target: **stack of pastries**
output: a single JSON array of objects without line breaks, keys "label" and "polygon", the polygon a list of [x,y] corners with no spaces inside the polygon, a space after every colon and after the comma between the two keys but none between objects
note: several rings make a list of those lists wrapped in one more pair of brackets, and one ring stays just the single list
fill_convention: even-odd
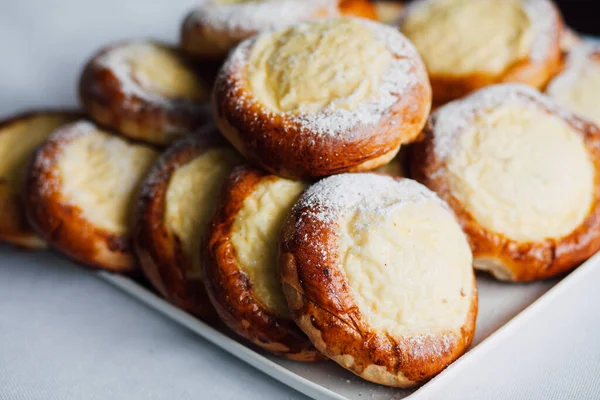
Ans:
[{"label": "stack of pastries", "polygon": [[[505,281],[518,282],[554,277],[574,268],[600,249],[600,110],[596,98],[600,81],[600,51],[566,30],[559,12],[550,0],[419,0],[402,9],[360,0],[219,0],[206,3],[189,14],[183,23],[180,46],[136,40],[109,45],[93,56],[80,76],[79,91],[83,111],[37,111],[7,119],[0,127],[0,239],[23,248],[52,248],[87,266],[131,275],[141,270],[157,292],[171,303],[212,324],[219,319],[241,337],[271,353],[299,361],[331,360],[367,380],[388,386],[411,387],[429,380],[465,352],[473,338],[479,300],[473,266]],[[377,15],[393,26],[375,21]]]}]

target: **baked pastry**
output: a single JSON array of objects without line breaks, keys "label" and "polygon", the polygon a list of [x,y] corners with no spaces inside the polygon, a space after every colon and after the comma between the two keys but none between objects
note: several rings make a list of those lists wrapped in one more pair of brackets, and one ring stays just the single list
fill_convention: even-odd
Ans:
[{"label": "baked pastry", "polygon": [[284,294],[295,321],[322,353],[364,379],[389,386],[408,387],[416,385],[434,376],[463,353],[473,338],[478,302],[469,244],[449,208],[433,193],[415,181],[374,174],[340,174],[324,179],[309,188],[294,206],[281,231],[279,272]]},{"label": "baked pastry", "polygon": [[118,272],[130,271],[136,266],[130,238],[134,199],[141,180],[157,157],[157,152],[145,145],[133,144],[119,137],[103,131],[95,125],[86,121],[80,121],[58,128],[35,153],[26,180],[24,196],[27,216],[35,231],[53,247],[77,261],[95,267]]},{"label": "baked pastry", "polygon": [[389,163],[373,171],[376,172],[386,174],[395,177],[408,177],[408,170],[407,166],[408,156],[407,146],[402,146],[396,157],[392,159]]},{"label": "baked pastry", "polygon": [[401,31],[413,42],[423,58],[428,70],[433,90],[434,103],[441,104],[463,96],[472,91],[492,84],[504,82],[521,82],[541,89],[559,68],[561,60],[561,50],[560,45],[563,23],[558,10],[550,0],[418,0],[407,7],[400,24]]},{"label": "baked pastry", "polygon": [[181,32],[181,47],[187,53],[204,61],[213,61],[220,62],[226,57],[228,52],[243,40],[252,36],[261,30],[282,28],[302,21],[314,19],[341,16],[354,16],[375,19],[375,11],[373,6],[368,0],[211,0],[192,11],[184,21]]},{"label": "baked pastry", "polygon": [[600,249],[600,131],[597,126],[569,112],[535,90],[524,85],[506,84],[483,89],[462,100],[450,103],[433,114],[423,142],[415,144],[411,157],[411,175],[432,189],[452,207],[470,241],[476,268],[488,271],[500,280],[521,281],[548,278],[572,269]]},{"label": "baked pastry", "polygon": [[600,45],[588,43],[582,43],[571,49],[567,58],[564,70],[551,81],[546,90],[547,94],[562,105],[592,120],[597,124],[600,124]]},{"label": "baked pastry", "polygon": [[380,22],[391,25],[396,23],[398,21],[405,6],[403,1],[396,1],[384,0],[375,2],[375,8],[377,20]]},{"label": "baked pastry", "polygon": [[208,230],[210,219],[215,208],[221,187],[234,166],[241,163],[241,158],[233,148],[226,142],[213,127],[200,134],[185,137],[176,142],[160,156],[144,180],[136,211],[134,235],[134,243],[139,262],[145,275],[156,289],[170,302],[198,317],[209,319],[216,315],[205,292],[201,260],[201,243]]},{"label": "baked pastry", "polygon": [[59,111],[35,111],[11,117],[0,123],[0,240],[24,248],[45,248],[46,244],[31,229],[26,219],[21,197],[22,188],[28,161],[36,148],[58,127],[73,120],[77,117],[75,113]]},{"label": "baked pastry", "polygon": [[208,122],[210,113],[207,105],[210,89],[202,79],[200,73],[175,49],[169,46],[153,42],[131,41],[116,44],[103,49],[88,62],[80,78],[79,91],[81,101],[85,109],[96,122],[112,128],[128,137],[158,145],[167,145],[182,135],[200,128]]},{"label": "baked pastry", "polygon": [[204,267],[207,291],[220,317],[233,331],[264,349],[276,354],[296,360],[311,361],[321,357],[307,338],[293,322],[281,291],[276,273],[279,231],[280,227],[292,206],[305,188],[306,184],[277,177],[247,166],[240,166],[233,171],[226,183],[211,225]]},{"label": "baked pastry", "polygon": [[264,32],[244,42],[233,51],[217,78],[213,93],[213,112],[220,130],[231,143],[254,164],[280,176],[295,178],[310,178],[345,172],[371,170],[385,164],[395,156],[401,144],[415,140],[425,122],[431,105],[431,92],[425,69],[414,47],[394,28],[375,22],[357,19],[340,18],[303,23],[277,31]]},{"label": "baked pastry", "polygon": [[561,36],[561,40],[560,44],[562,52],[568,55],[572,49],[582,44],[583,40],[581,36],[576,32],[572,29],[566,26]]}]

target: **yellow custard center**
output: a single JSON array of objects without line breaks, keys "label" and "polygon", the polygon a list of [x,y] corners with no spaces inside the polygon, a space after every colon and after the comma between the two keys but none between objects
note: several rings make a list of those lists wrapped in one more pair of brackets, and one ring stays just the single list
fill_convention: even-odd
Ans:
[{"label": "yellow custard center", "polygon": [[202,278],[202,271],[200,257],[200,243],[208,228],[211,217],[219,197],[219,192],[223,183],[233,168],[241,162],[239,157],[235,151],[229,148],[220,148],[207,151],[178,169],[171,178],[166,195],[166,203],[164,221],[169,230],[177,236],[181,242],[183,252],[193,261],[187,272],[189,278]]},{"label": "yellow custard center", "polygon": [[499,74],[515,63],[528,57],[532,47],[534,38],[531,22],[520,1],[514,0],[444,0],[442,1],[432,1],[413,12],[406,20],[401,28],[402,32],[414,43],[431,74],[447,76],[462,76],[478,73]]},{"label": "yellow custard center", "polygon": [[341,19],[331,19],[302,24],[279,31],[259,36],[251,51],[248,69],[249,86],[254,96],[264,105],[273,111],[282,112],[290,112],[299,111],[313,113],[327,106],[351,110],[364,101],[377,95],[383,74],[394,58],[383,42],[377,39],[371,30],[360,22]]},{"label": "yellow custard center", "polygon": [[536,241],[568,235],[583,222],[588,214],[593,201],[594,187],[594,167],[582,137],[571,129],[562,119],[531,107],[515,106],[505,106],[479,117],[471,129],[461,135],[455,148],[447,162],[450,187],[458,198],[482,226],[494,232],[501,233],[514,240],[525,242]]},{"label": "yellow custard center", "polygon": [[254,288],[256,296],[262,305],[283,317],[289,317],[289,312],[277,276],[277,268],[279,232],[284,221],[292,207],[306,187],[304,183],[273,177],[273,179],[264,180],[255,187],[252,194],[245,199],[232,227],[231,241],[234,247],[238,261],[242,269],[249,277]]}]

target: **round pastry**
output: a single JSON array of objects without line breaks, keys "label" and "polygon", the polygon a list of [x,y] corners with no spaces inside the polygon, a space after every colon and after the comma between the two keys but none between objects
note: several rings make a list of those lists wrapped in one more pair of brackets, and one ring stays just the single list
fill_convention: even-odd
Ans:
[{"label": "round pastry", "polygon": [[217,78],[213,93],[213,112],[220,130],[231,143],[254,164],[280,176],[295,178],[310,178],[345,172],[371,170],[385,164],[395,156],[401,144],[409,142],[419,135],[431,107],[431,91],[425,69],[414,47],[394,28],[375,22],[357,19],[340,18],[302,23],[282,30],[265,32],[245,41],[233,51]]},{"label": "round pastry", "polygon": [[20,247],[33,249],[46,247],[45,242],[38,237],[31,229],[26,219],[22,203],[21,193],[28,162],[35,150],[56,128],[77,118],[76,113],[57,111],[38,111],[14,116],[0,123],[0,240]]},{"label": "round pastry", "polygon": [[576,32],[572,29],[566,26],[561,36],[560,46],[563,53],[568,55],[572,49],[582,44],[583,40],[581,36]]},{"label": "round pastry", "polygon": [[181,47],[186,53],[205,60],[222,61],[230,50],[243,40],[252,36],[258,32],[267,29],[279,29],[302,21],[314,19],[341,16],[354,16],[375,19],[375,11],[373,6],[368,0],[210,0],[205,4],[191,12],[184,21],[181,33]]},{"label": "round pastry", "polygon": [[321,357],[307,338],[293,322],[283,296],[276,273],[279,232],[282,223],[294,203],[307,185],[301,182],[283,179],[243,165],[234,170],[226,184],[211,226],[204,266],[206,285],[210,298],[221,319],[236,333],[268,351],[294,360],[313,361]]},{"label": "round pastry", "polygon": [[207,103],[210,91],[209,87],[202,81],[197,72],[178,51],[169,46],[152,42],[133,41],[116,44],[103,49],[89,61],[80,78],[79,91],[81,101],[85,109],[96,122],[112,128],[128,137],[158,145],[167,145],[182,135],[202,127],[209,119],[210,112]]},{"label": "round pastry", "polygon": [[130,271],[136,266],[130,238],[133,200],[143,177],[157,157],[157,153],[148,146],[131,143],[119,137],[103,131],[93,124],[86,121],[79,121],[57,129],[36,152],[26,178],[25,193],[25,209],[30,222],[37,233],[52,246],[75,260],[94,267],[120,272]]},{"label": "round pastry", "polygon": [[310,187],[299,199],[282,227],[279,264],[279,274],[284,294],[295,321],[322,353],[364,379],[389,386],[408,387],[416,385],[434,376],[461,355],[470,344],[474,333],[478,302],[469,244],[449,208],[433,193],[415,181],[375,174],[341,174],[327,178]]},{"label": "round pastry", "polygon": [[221,186],[235,165],[241,162],[240,156],[220,135],[216,129],[212,128],[200,134],[186,137],[176,142],[160,156],[144,180],[136,210],[134,241],[136,253],[144,274],[158,291],[170,302],[200,318],[211,318],[215,314],[205,291],[202,270],[200,245],[209,228],[209,222],[216,205]]},{"label": "round pastry", "polygon": [[378,21],[383,23],[392,25],[396,23],[400,18],[402,12],[405,6],[403,1],[394,1],[384,0],[375,2],[376,17]]},{"label": "round pastry", "polygon": [[407,7],[400,24],[402,32],[413,42],[423,58],[428,70],[433,90],[434,103],[441,104],[463,96],[472,91],[495,83],[508,82],[522,82],[540,89],[544,86],[559,67],[561,62],[561,50],[560,45],[563,23],[558,10],[550,0],[420,0]]},{"label": "round pastry", "polygon": [[433,114],[423,142],[415,144],[411,157],[411,175],[432,189],[452,207],[470,241],[476,268],[488,271],[500,280],[521,281],[548,278],[573,268],[600,249],[600,129],[593,124],[572,114],[535,90],[524,85],[504,84],[483,89],[462,100],[450,103]]},{"label": "round pastry", "polygon": [[569,53],[564,70],[551,81],[546,90],[547,94],[562,105],[592,120],[597,124],[600,124],[600,45],[587,43],[576,45]]},{"label": "round pastry", "polygon": [[393,159],[387,164],[373,171],[376,172],[386,174],[395,177],[408,177],[408,171],[407,164],[408,158],[407,156],[408,152],[406,146],[402,146],[397,156]]}]

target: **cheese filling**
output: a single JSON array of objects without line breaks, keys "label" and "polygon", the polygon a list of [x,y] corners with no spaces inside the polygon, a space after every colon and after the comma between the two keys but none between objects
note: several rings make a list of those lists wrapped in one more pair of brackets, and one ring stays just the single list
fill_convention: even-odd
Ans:
[{"label": "cheese filling", "polygon": [[341,222],[340,257],[341,266],[352,290],[354,299],[363,314],[373,328],[393,334],[429,332],[433,330],[456,330],[463,326],[471,306],[473,279],[471,250],[465,236],[452,214],[437,201],[423,200],[404,204],[384,213],[371,213],[359,210]]},{"label": "cheese filling", "polygon": [[264,180],[255,187],[252,194],[245,199],[242,208],[237,215],[232,228],[231,239],[238,261],[243,272],[247,274],[253,286],[255,294],[263,306],[283,317],[289,317],[289,311],[284,299],[282,290],[277,278],[277,269],[279,231],[291,208],[306,187],[305,183],[278,178]]},{"label": "cheese filling", "polygon": [[129,232],[135,197],[139,186],[146,173],[158,156],[157,152],[144,145],[133,145],[120,138],[101,131],[81,136],[68,143],[58,161],[59,176],[62,183],[61,191],[66,201],[81,209],[83,217],[95,226],[116,234],[125,234]]},{"label": "cheese filling", "polygon": [[505,106],[479,117],[473,126],[459,137],[457,145],[447,160],[450,186],[454,194],[481,225],[491,231],[503,234],[514,240],[522,242],[536,241],[568,235],[584,221],[592,206],[594,190],[594,168],[582,137],[575,132],[561,119],[530,107],[516,106]]},{"label": "cheese filling", "polygon": [[385,43],[377,39],[369,28],[356,21],[340,19],[330,19],[297,25],[280,31],[259,36],[250,54],[248,70],[249,85],[254,96],[269,109],[279,112],[293,112],[298,111],[313,113],[327,106],[351,110],[363,101],[376,97],[384,71],[390,66],[393,58]]},{"label": "cheese filling", "polygon": [[235,151],[229,148],[221,148],[208,151],[179,168],[172,176],[166,194],[166,202],[164,220],[166,227],[180,239],[183,252],[192,260],[192,264],[188,266],[187,274],[188,278],[201,279],[202,275],[200,256],[200,243],[207,230],[219,196],[219,192],[223,183],[233,168],[241,162],[239,157]]},{"label": "cheese filling", "polygon": [[431,74],[446,76],[464,76],[478,73],[499,74],[515,63],[527,58],[533,46],[534,35],[531,22],[519,0],[444,0],[440,1],[432,1],[411,13],[400,29],[416,46]]}]

